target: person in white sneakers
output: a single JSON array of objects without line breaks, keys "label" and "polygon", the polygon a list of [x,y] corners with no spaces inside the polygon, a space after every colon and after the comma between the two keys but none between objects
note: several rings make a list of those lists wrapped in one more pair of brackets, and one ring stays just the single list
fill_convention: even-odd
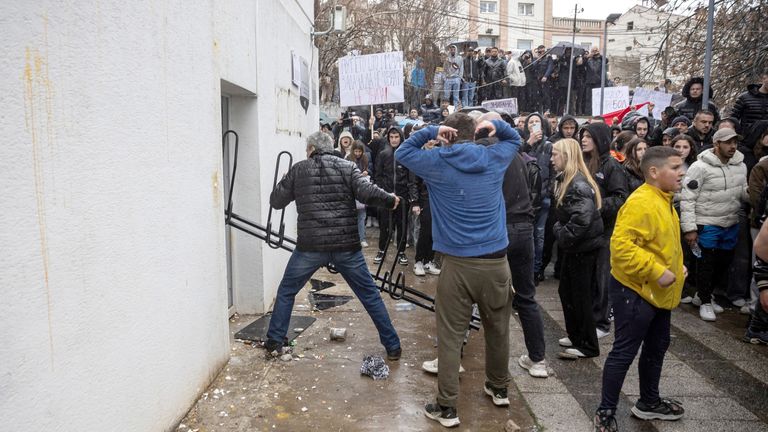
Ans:
[{"label": "person in white sneakers", "polygon": [[726,287],[729,267],[733,258],[739,232],[739,220],[738,215],[742,202],[748,201],[747,186],[747,169],[743,161],[744,155],[736,149],[741,138],[733,129],[724,128],[717,131],[713,137],[713,147],[700,153],[697,161],[691,165],[683,182],[681,209],[681,225],[685,240],[694,251],[698,248],[701,252],[697,262],[696,282],[697,294],[692,303],[699,306],[699,315],[703,321],[716,321],[717,306],[713,300],[713,291],[716,285]]},{"label": "person in white sneakers", "polygon": [[[434,263],[435,252],[433,249],[432,226],[432,216],[429,201],[429,193],[425,183],[419,176],[412,176],[415,184],[409,187],[409,191],[414,196],[411,196],[412,208],[412,212],[419,217],[420,228],[418,238],[416,244],[416,251],[414,269],[415,276],[435,275],[439,275],[441,271],[439,267]],[[423,151],[431,150],[439,142],[432,140],[425,145]]]}]

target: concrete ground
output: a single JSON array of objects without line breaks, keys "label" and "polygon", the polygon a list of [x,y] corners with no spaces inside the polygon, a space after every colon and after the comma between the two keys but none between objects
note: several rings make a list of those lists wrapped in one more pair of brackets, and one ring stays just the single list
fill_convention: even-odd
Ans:
[{"label": "concrete ground", "polygon": [[[177,431],[295,431],[313,427],[321,431],[436,431],[444,428],[424,416],[423,405],[435,399],[436,377],[421,370],[421,362],[436,358],[434,313],[420,308],[407,311],[396,311],[397,300],[383,297],[401,339],[403,355],[399,362],[388,361],[390,377],[379,382],[359,373],[364,355],[386,355],[371,321],[357,300],[323,311],[311,311],[308,286],[297,296],[293,314],[314,316],[318,320],[296,339],[292,362],[265,358],[265,350],[233,340],[230,362],[179,425]],[[768,347],[748,345],[740,341],[747,318],[729,309],[714,323],[701,322],[694,307],[684,306],[673,312],[672,344],[666,358],[661,385],[661,394],[682,401],[687,415],[679,422],[644,422],[629,417],[629,409],[638,396],[637,370],[631,369],[625,383],[618,416],[620,431],[768,431]],[[566,335],[555,280],[548,279],[539,285],[537,297],[542,307],[551,377],[535,380],[517,365],[517,359],[525,350],[519,320],[511,320],[510,371],[514,382],[509,388],[510,408],[495,407],[483,392],[484,364],[482,331],[473,331],[465,351],[458,411],[461,422],[458,431],[502,431],[510,419],[524,431],[591,431],[591,419],[599,400],[602,365],[611,346],[612,335],[601,340],[601,354],[599,358],[567,362],[557,358],[557,339]],[[406,273],[406,284],[433,295],[438,277],[418,278],[412,274],[412,259],[408,267],[396,266]],[[321,291],[325,294],[352,294],[341,277],[321,269],[314,278],[337,283],[335,287]],[[230,325],[232,335],[258,316],[234,316]],[[330,327],[347,327],[346,342],[329,341]],[[375,247],[365,249],[371,268]]]}]

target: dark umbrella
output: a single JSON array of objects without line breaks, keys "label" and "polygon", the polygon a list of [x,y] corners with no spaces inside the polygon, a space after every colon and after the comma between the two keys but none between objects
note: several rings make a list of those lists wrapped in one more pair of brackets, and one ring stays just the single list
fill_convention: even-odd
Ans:
[{"label": "dark umbrella", "polygon": [[554,54],[560,57],[564,56],[566,48],[572,48],[572,54],[576,57],[585,53],[587,51],[582,47],[578,45],[575,45],[569,42],[560,42],[553,47],[549,51],[550,54]]}]

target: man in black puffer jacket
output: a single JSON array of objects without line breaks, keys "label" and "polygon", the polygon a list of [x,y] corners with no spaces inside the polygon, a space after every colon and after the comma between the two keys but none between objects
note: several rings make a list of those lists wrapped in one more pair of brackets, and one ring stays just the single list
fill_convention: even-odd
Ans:
[{"label": "man in black puffer jacket", "polygon": [[748,85],[747,90],[739,96],[731,112],[731,116],[739,120],[744,131],[748,132],[754,123],[761,120],[768,120],[768,69],[760,74],[761,84],[754,84]]},{"label": "man in black puffer jacket", "polygon": [[714,96],[714,91],[710,85],[709,94],[708,108],[702,108],[703,84],[704,81],[702,77],[695,77],[688,80],[684,86],[681,93],[686,98],[675,105],[675,109],[679,115],[686,116],[689,120],[693,121],[696,113],[702,110],[707,110],[712,112],[715,117],[714,123],[716,124],[720,119],[719,111],[717,107],[711,100]]},{"label": "man in black puffer jacket", "polygon": [[280,351],[284,344],[295,297],[317,269],[330,263],[340,272],[364,306],[375,325],[390,360],[398,360],[401,353],[400,340],[392,324],[377,287],[373,282],[361,250],[357,225],[356,200],[368,204],[392,209],[398,207],[399,198],[366,181],[353,162],[342,159],[333,155],[333,142],[327,134],[316,132],[307,138],[307,159],[294,165],[270,195],[270,205],[278,210],[284,208],[292,201],[296,200],[298,213],[298,231],[297,246],[290,259],[278,289],[265,345],[268,352]]}]

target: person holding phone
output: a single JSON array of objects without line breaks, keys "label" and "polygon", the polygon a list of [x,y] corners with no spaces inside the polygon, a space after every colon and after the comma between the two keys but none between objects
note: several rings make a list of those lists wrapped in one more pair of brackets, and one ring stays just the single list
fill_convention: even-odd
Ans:
[{"label": "person holding phone", "polygon": [[551,164],[552,144],[548,139],[549,131],[549,124],[539,113],[532,113],[525,119],[523,135],[527,137],[522,151],[535,158],[540,169],[541,185],[541,207],[536,211],[534,223],[534,268],[536,284],[544,279],[543,251],[547,221],[551,206],[552,191],[551,184],[552,168]]}]

